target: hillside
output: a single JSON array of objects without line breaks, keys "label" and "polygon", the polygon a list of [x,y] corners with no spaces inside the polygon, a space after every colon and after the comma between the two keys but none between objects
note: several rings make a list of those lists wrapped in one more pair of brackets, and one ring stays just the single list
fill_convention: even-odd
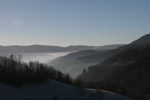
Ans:
[{"label": "hillside", "polygon": [[[125,50],[122,51],[116,55],[108,59],[107,59],[103,62],[97,65],[89,67],[87,73],[83,73],[89,75],[89,77],[86,76],[87,78],[83,78],[84,81],[84,79],[87,80],[87,79],[96,80],[103,79],[109,77],[114,73],[111,72],[113,72],[119,69],[119,70],[122,69],[123,72],[124,70],[122,68],[126,68],[125,65],[126,66],[133,65],[137,63],[145,63],[146,67],[150,64],[147,62],[143,62],[149,59],[150,55],[150,46],[140,47],[140,46],[136,48],[129,48]],[[100,74],[99,77],[96,77],[88,78],[91,77],[93,73],[93,75],[95,74],[97,74],[95,75]],[[128,68],[132,68],[130,67],[126,67]]]},{"label": "hillside", "polygon": [[150,34],[147,34],[143,36],[136,40],[131,43],[133,46],[133,44],[142,45],[150,44]]},{"label": "hillside", "polygon": [[[81,90],[80,88],[75,87],[64,84],[63,83],[52,80],[49,80],[49,81],[40,85],[29,84],[25,84],[23,87],[17,88],[7,85],[3,83],[0,83],[0,96],[1,100],[36,100],[34,99],[39,100],[43,99],[46,100],[73,100],[99,100],[99,94],[97,94],[96,95],[94,91],[86,89],[85,90]],[[102,91],[100,95],[102,95],[101,98],[102,98],[101,100],[120,100],[130,100],[129,98],[122,96],[118,94],[113,93],[105,91]],[[82,95],[82,91],[83,91],[84,95]],[[92,96],[93,93],[94,95]]]},{"label": "hillside", "polygon": [[[108,58],[115,54],[115,53],[112,48],[113,47],[115,46],[114,45],[110,45],[108,46],[102,46],[105,48],[101,49],[103,48],[96,50],[84,50],[76,52],[71,53],[65,56],[60,57],[48,62],[47,61],[48,65],[54,66],[57,69],[62,71],[66,73],[68,73],[74,78],[81,73],[83,69],[88,67],[88,66],[97,64],[101,62],[107,58]],[[116,46],[114,47],[118,47],[122,45],[118,45]],[[111,49],[108,49],[109,47],[110,46]]]},{"label": "hillside", "polygon": [[[116,55],[109,58],[105,60],[97,65],[89,67],[87,71],[84,70],[82,74],[78,77],[85,81],[108,81],[111,83],[112,82],[115,84],[120,84],[117,86],[121,85],[125,88],[127,88],[135,92],[135,91],[144,95],[150,95],[150,72],[150,61],[149,63],[150,55],[150,38],[149,35],[146,35],[140,38],[128,45],[123,47],[119,48],[119,52]],[[141,42],[142,39],[142,44]],[[148,37],[149,39],[147,39]]]},{"label": "hillside", "polygon": [[98,91],[93,90],[85,89],[81,86],[82,82],[77,80],[72,80],[69,75],[56,70],[53,68],[44,64],[36,62],[24,63],[19,61],[15,61],[13,57],[13,56],[9,59],[10,58],[1,59],[0,62],[0,98],[3,100],[44,100],[71,100],[82,100],[80,99],[87,100],[97,100],[102,97],[102,100],[107,100],[107,99],[112,100],[114,99],[119,100],[126,99],[124,100],[129,100],[128,98],[111,92],[103,91],[100,90]]}]

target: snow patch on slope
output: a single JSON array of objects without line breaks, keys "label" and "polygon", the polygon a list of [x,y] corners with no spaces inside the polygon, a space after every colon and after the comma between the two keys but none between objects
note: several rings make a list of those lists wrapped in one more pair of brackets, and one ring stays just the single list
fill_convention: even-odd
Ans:
[{"label": "snow patch on slope", "polygon": [[[14,87],[7,85],[3,83],[0,83],[0,100],[42,100],[39,98],[45,98],[47,100],[53,100],[54,97],[57,97],[58,99],[59,100],[100,100],[130,100],[129,98],[122,96],[118,94],[112,93],[113,92],[102,91],[95,93],[95,91],[87,89],[85,89],[84,94],[85,95],[81,95],[81,91],[83,91],[83,90],[76,87],[67,85],[60,82],[55,81],[53,80],[49,80],[49,81],[40,85],[26,84],[23,87],[19,88]],[[91,95],[94,94],[94,96]],[[101,98],[103,99],[100,99]]]}]

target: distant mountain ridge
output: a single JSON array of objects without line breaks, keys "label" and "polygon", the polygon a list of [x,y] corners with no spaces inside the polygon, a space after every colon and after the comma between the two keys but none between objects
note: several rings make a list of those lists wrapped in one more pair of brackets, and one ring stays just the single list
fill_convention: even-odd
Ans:
[{"label": "distant mountain ridge", "polygon": [[110,49],[118,47],[118,45],[114,45],[110,47],[111,46],[105,46],[105,48],[102,46],[91,46],[81,45],[77,45],[73,46],[73,45],[66,47],[56,46],[40,45],[34,45],[24,46],[15,45],[11,46],[0,46],[0,53],[33,53],[48,52],[70,52],[84,50],[91,50],[102,49],[102,48],[106,49]]}]

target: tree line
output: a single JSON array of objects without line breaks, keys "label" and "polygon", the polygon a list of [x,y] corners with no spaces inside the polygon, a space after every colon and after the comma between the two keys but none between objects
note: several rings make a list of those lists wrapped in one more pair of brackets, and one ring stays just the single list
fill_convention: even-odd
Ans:
[{"label": "tree line", "polygon": [[72,84],[72,80],[69,74],[65,74],[55,69],[51,66],[37,62],[33,62],[25,63],[20,61],[14,60],[13,56],[11,54],[10,58],[4,58],[0,60],[0,82],[2,82],[6,83],[10,85],[17,86],[21,86],[25,83],[41,84],[42,83],[50,79],[56,80],[64,83],[71,84]]}]

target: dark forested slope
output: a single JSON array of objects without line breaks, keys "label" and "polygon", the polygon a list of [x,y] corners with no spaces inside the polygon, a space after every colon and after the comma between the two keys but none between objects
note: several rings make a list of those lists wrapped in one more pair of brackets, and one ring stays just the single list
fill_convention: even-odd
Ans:
[{"label": "dark forested slope", "polygon": [[88,70],[83,70],[82,74],[78,76],[80,77],[77,78],[81,78],[84,81],[92,81],[96,82],[97,81],[102,82],[106,81],[117,85],[122,87],[127,88],[134,91],[134,92],[138,92],[146,95],[150,95],[150,54],[150,35],[148,34],[129,44],[118,49],[114,50],[115,51],[117,50],[118,52],[113,56],[105,60],[97,65],[88,67]]}]

